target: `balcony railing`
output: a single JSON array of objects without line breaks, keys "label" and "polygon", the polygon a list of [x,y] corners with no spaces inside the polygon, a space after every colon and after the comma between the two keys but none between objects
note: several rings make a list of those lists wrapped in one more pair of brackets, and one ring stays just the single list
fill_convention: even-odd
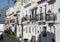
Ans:
[{"label": "balcony railing", "polygon": [[[52,13],[48,14],[47,13],[44,17],[44,14],[42,12],[41,14],[37,14],[36,16],[39,22],[41,20],[52,21],[56,21],[57,19],[57,14]],[[45,17],[45,19],[43,18]]]},{"label": "balcony railing", "polygon": [[15,23],[15,19],[11,19],[10,21],[11,23]]},{"label": "balcony railing", "polygon": [[43,20],[43,13],[41,13],[40,16],[40,20]]},{"label": "balcony railing", "polygon": [[[46,21],[56,21],[57,20],[57,14],[51,13],[50,14],[47,14],[44,16],[44,14],[42,13],[41,14],[36,14],[36,18],[29,17],[26,21],[29,19],[30,21],[41,21],[41,20],[46,20]],[[45,17],[45,18],[44,17]]]},{"label": "balcony railing", "polygon": [[57,17],[57,15],[53,13],[49,14],[46,14],[45,20],[48,21],[55,21]]},{"label": "balcony railing", "polygon": [[49,2],[53,0],[47,0]]}]

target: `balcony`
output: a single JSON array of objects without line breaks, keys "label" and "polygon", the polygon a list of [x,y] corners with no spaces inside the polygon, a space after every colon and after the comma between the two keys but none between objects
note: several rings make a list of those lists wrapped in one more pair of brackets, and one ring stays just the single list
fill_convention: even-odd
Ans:
[{"label": "balcony", "polygon": [[47,0],[48,3],[51,4],[55,3],[56,0]]},{"label": "balcony", "polygon": [[29,0],[24,0],[23,5],[25,8],[30,6],[31,5],[31,1]]},{"label": "balcony", "polygon": [[31,2],[38,2],[43,0],[31,0]]},{"label": "balcony", "polygon": [[44,22],[41,21],[38,21],[38,25],[46,25],[46,22],[42,21]]},{"label": "balcony", "polygon": [[49,2],[53,0],[47,0]]},{"label": "balcony", "polygon": [[11,23],[15,23],[15,19],[11,19],[10,21]]},{"label": "balcony", "polygon": [[52,13],[50,14],[46,14],[45,20],[48,21],[56,21],[57,17],[57,14]]},{"label": "balcony", "polygon": [[44,20],[43,17],[44,19],[43,13],[39,14],[36,14],[36,19],[37,21]]},{"label": "balcony", "polygon": [[46,1],[47,0],[41,0],[37,1],[38,4],[40,4]]}]

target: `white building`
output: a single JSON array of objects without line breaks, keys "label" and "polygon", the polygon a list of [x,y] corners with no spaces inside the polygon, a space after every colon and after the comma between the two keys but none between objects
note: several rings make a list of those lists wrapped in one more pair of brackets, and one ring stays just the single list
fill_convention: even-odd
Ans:
[{"label": "white building", "polygon": [[19,17],[20,10],[18,9],[19,7],[18,8],[19,4],[20,3],[16,3],[14,7],[9,7],[9,8],[6,12],[6,17],[5,18],[6,22],[5,20],[6,28],[6,29],[10,29],[15,33],[18,38],[21,33],[20,30],[21,30],[20,27],[22,26],[19,26],[18,20],[19,20],[18,16]]},{"label": "white building", "polygon": [[0,11],[0,35],[4,32],[5,28],[4,26],[6,25],[4,25],[5,21],[4,19],[6,15],[6,11],[8,8],[8,6],[1,8]]},{"label": "white building", "polygon": [[[17,0],[17,1],[15,1],[16,3],[15,3],[15,6],[13,8],[15,8],[15,10],[14,10],[15,14],[17,11],[20,11],[17,13],[18,14],[18,24],[19,24],[19,26],[21,28],[17,29],[17,35],[19,37],[20,35],[22,35],[22,33],[23,33],[23,39],[25,42],[28,42],[29,41],[29,42],[35,42],[35,41],[38,41],[38,42],[59,42],[60,40],[59,39],[60,39],[60,33],[59,32],[60,32],[60,29],[59,28],[60,28],[60,19],[59,19],[59,16],[60,16],[60,5],[58,5],[60,0],[37,0],[35,1],[35,0],[23,0],[23,1],[22,0]],[[23,27],[21,26],[22,19],[24,17],[27,18],[27,20],[23,22]],[[23,2],[21,3],[21,2]],[[23,28],[23,29],[22,28]],[[23,31],[23,32],[22,32]]]}]

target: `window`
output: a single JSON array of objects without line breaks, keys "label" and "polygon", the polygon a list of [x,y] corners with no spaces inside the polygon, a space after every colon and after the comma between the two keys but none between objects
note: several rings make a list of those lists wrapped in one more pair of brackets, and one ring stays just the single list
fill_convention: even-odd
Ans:
[{"label": "window", "polygon": [[24,42],[28,42],[28,39],[24,39]]},{"label": "window", "polygon": [[28,25],[30,22],[27,22]]},{"label": "window", "polygon": [[38,32],[39,34],[39,31]]},{"label": "window", "polygon": [[44,25],[47,23],[43,22],[41,23]]},{"label": "window", "polygon": [[38,25],[41,25],[41,22],[38,22]]},{"label": "window", "polygon": [[60,12],[60,7],[58,10],[59,14]]},{"label": "window", "polygon": [[52,37],[51,42],[55,42],[55,39],[53,38]]},{"label": "window", "polygon": [[34,28],[32,28],[33,33],[34,32]]},{"label": "window", "polygon": [[36,26],[35,28],[35,35],[36,33]]},{"label": "window", "polygon": [[43,13],[41,13],[40,16],[40,20],[43,20]]},{"label": "window", "polygon": [[50,14],[46,14],[46,21],[50,21]]},{"label": "window", "polygon": [[26,27],[26,29],[26,34],[28,31]]},{"label": "window", "polygon": [[25,5],[27,2],[27,0],[24,0]]},{"label": "window", "polygon": [[36,35],[36,27],[35,28],[34,26],[33,31]]},{"label": "window", "polygon": [[40,28],[40,34],[41,32],[41,26]]},{"label": "window", "polygon": [[31,10],[32,14],[32,19],[34,19],[34,9]]},{"label": "window", "polygon": [[29,27],[29,33],[31,33],[31,27]]},{"label": "window", "polygon": [[46,27],[43,27],[43,34],[42,32],[43,36],[44,37],[48,36],[46,34]]}]

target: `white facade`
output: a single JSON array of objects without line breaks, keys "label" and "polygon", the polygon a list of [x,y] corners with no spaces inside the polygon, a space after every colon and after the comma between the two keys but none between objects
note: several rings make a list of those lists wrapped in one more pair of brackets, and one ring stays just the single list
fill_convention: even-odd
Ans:
[{"label": "white facade", "polygon": [[[43,16],[45,17],[44,15],[45,15],[45,6],[44,5],[46,5],[47,8],[46,8],[46,12],[48,14],[48,10],[51,10],[52,13],[54,13],[57,16],[57,20],[55,21],[56,24],[60,20],[58,16],[60,16],[58,15],[59,14],[58,9],[60,9],[58,8],[59,6],[56,5],[59,3],[59,0],[56,0],[55,3],[51,4],[50,5],[47,3],[47,1],[44,2],[40,4],[39,4],[36,6],[37,7],[37,14],[40,14],[40,7],[42,7],[42,12],[44,14]],[[32,38],[32,36],[36,36],[36,41],[38,40],[39,33],[36,34],[34,34],[35,32],[34,33],[29,33],[29,28],[34,28],[35,27],[38,28],[38,30],[36,29],[36,31],[39,31],[42,32],[44,30],[42,29],[44,26],[43,25],[39,25],[37,26],[37,24],[35,23],[34,24],[26,24],[26,22],[29,22],[27,21],[25,22],[26,25],[24,25],[24,32],[23,32],[23,38],[25,38],[25,39],[29,39],[29,40]],[[51,41],[51,38],[54,38],[55,39],[55,42],[58,42],[59,41],[59,38],[57,37],[57,35],[60,35],[55,33],[57,33],[56,30],[58,29],[56,28],[57,24],[54,25],[51,27],[48,26],[49,23],[54,23],[54,21],[51,20],[51,21],[45,21],[46,23],[45,25],[47,27],[47,32],[51,33],[52,32],[55,35],[55,37],[52,36],[52,37],[49,36],[49,34],[47,35],[47,37],[45,38],[41,36],[41,42],[45,42],[46,41],[46,42],[50,42]],[[31,15],[31,9],[33,9],[33,7],[31,5],[30,6],[27,6],[28,4],[26,5],[27,6],[27,8],[24,9],[25,11],[24,11],[24,15],[26,15],[27,14],[29,18],[29,15]],[[41,26],[41,31],[39,27]],[[25,32],[27,31],[28,33]],[[33,25],[35,25],[34,27]],[[26,30],[26,28],[28,29]],[[27,13],[26,13],[27,10]],[[38,21],[35,21],[38,22]],[[43,21],[40,21],[43,22]],[[32,32],[32,30],[31,31]],[[53,35],[51,34],[51,35]],[[58,8],[58,9],[57,8]],[[29,21],[30,22],[30,21]],[[36,24],[36,25],[35,24]],[[32,26],[33,26],[33,27]],[[59,27],[58,27],[59,28]],[[56,37],[56,38],[55,38]]]},{"label": "white facade", "polygon": [[[21,35],[22,34],[22,27],[21,27],[21,23],[22,21],[21,21],[22,18],[23,17],[25,16],[26,17],[26,15],[28,15],[28,17],[27,17],[27,21],[25,21],[23,22],[23,39],[28,39],[28,41],[34,40],[32,38],[35,38],[35,41],[38,41],[38,42],[51,42],[53,40],[53,42],[59,42],[60,40],[59,39],[60,39],[60,33],[59,32],[60,32],[60,29],[59,28],[60,28],[60,20],[59,17],[60,17],[60,5],[57,4],[60,4],[60,2],[59,2],[60,0],[46,0],[45,1],[44,0],[42,1],[42,0],[38,0],[36,3],[35,1],[32,2],[31,1],[29,2],[28,0],[27,3],[23,2],[23,5],[21,5],[21,2],[16,2],[15,6],[13,7],[14,8],[14,11],[16,13],[17,11],[21,11],[17,13],[18,14],[18,23],[19,23],[19,26],[17,26],[17,35],[19,37],[19,35]],[[30,21],[30,15],[32,15],[32,11],[30,10],[37,8],[37,10],[36,10],[36,15],[38,15],[37,19],[38,18],[38,21],[33,20],[33,24],[32,21]],[[45,14],[48,14],[49,15],[50,13],[51,17],[50,18],[51,20],[45,20]],[[39,15],[42,13],[43,13],[43,20],[40,20],[41,17]],[[42,33],[43,31],[46,32],[47,34],[46,34],[46,37],[43,37],[43,33]],[[52,19],[55,16],[55,20]],[[53,24],[51,27],[50,24]],[[33,5],[32,3],[34,3]],[[41,9],[41,7],[43,8]],[[51,12],[49,13],[49,11]],[[45,28],[45,29],[42,29]],[[52,1],[50,2],[50,1]],[[34,15],[33,16],[34,17]],[[51,18],[51,17],[53,17]],[[45,22],[43,23],[43,22]],[[18,27],[20,27],[18,28]],[[18,0],[19,1],[19,0]],[[21,1],[21,0],[20,1]],[[25,0],[26,1],[26,0]],[[45,7],[46,6],[46,7]],[[35,14],[35,13],[34,13]],[[48,18],[48,17],[47,17]],[[40,23],[40,24],[39,24]],[[45,31],[44,30],[45,30]]]},{"label": "white facade", "polygon": [[4,32],[5,28],[4,29],[4,24],[0,24],[0,35]]},{"label": "white facade", "polygon": [[4,32],[5,28],[4,26],[6,25],[4,25],[5,21],[4,19],[6,15],[6,10],[9,8],[7,6],[0,9],[0,35]]}]

